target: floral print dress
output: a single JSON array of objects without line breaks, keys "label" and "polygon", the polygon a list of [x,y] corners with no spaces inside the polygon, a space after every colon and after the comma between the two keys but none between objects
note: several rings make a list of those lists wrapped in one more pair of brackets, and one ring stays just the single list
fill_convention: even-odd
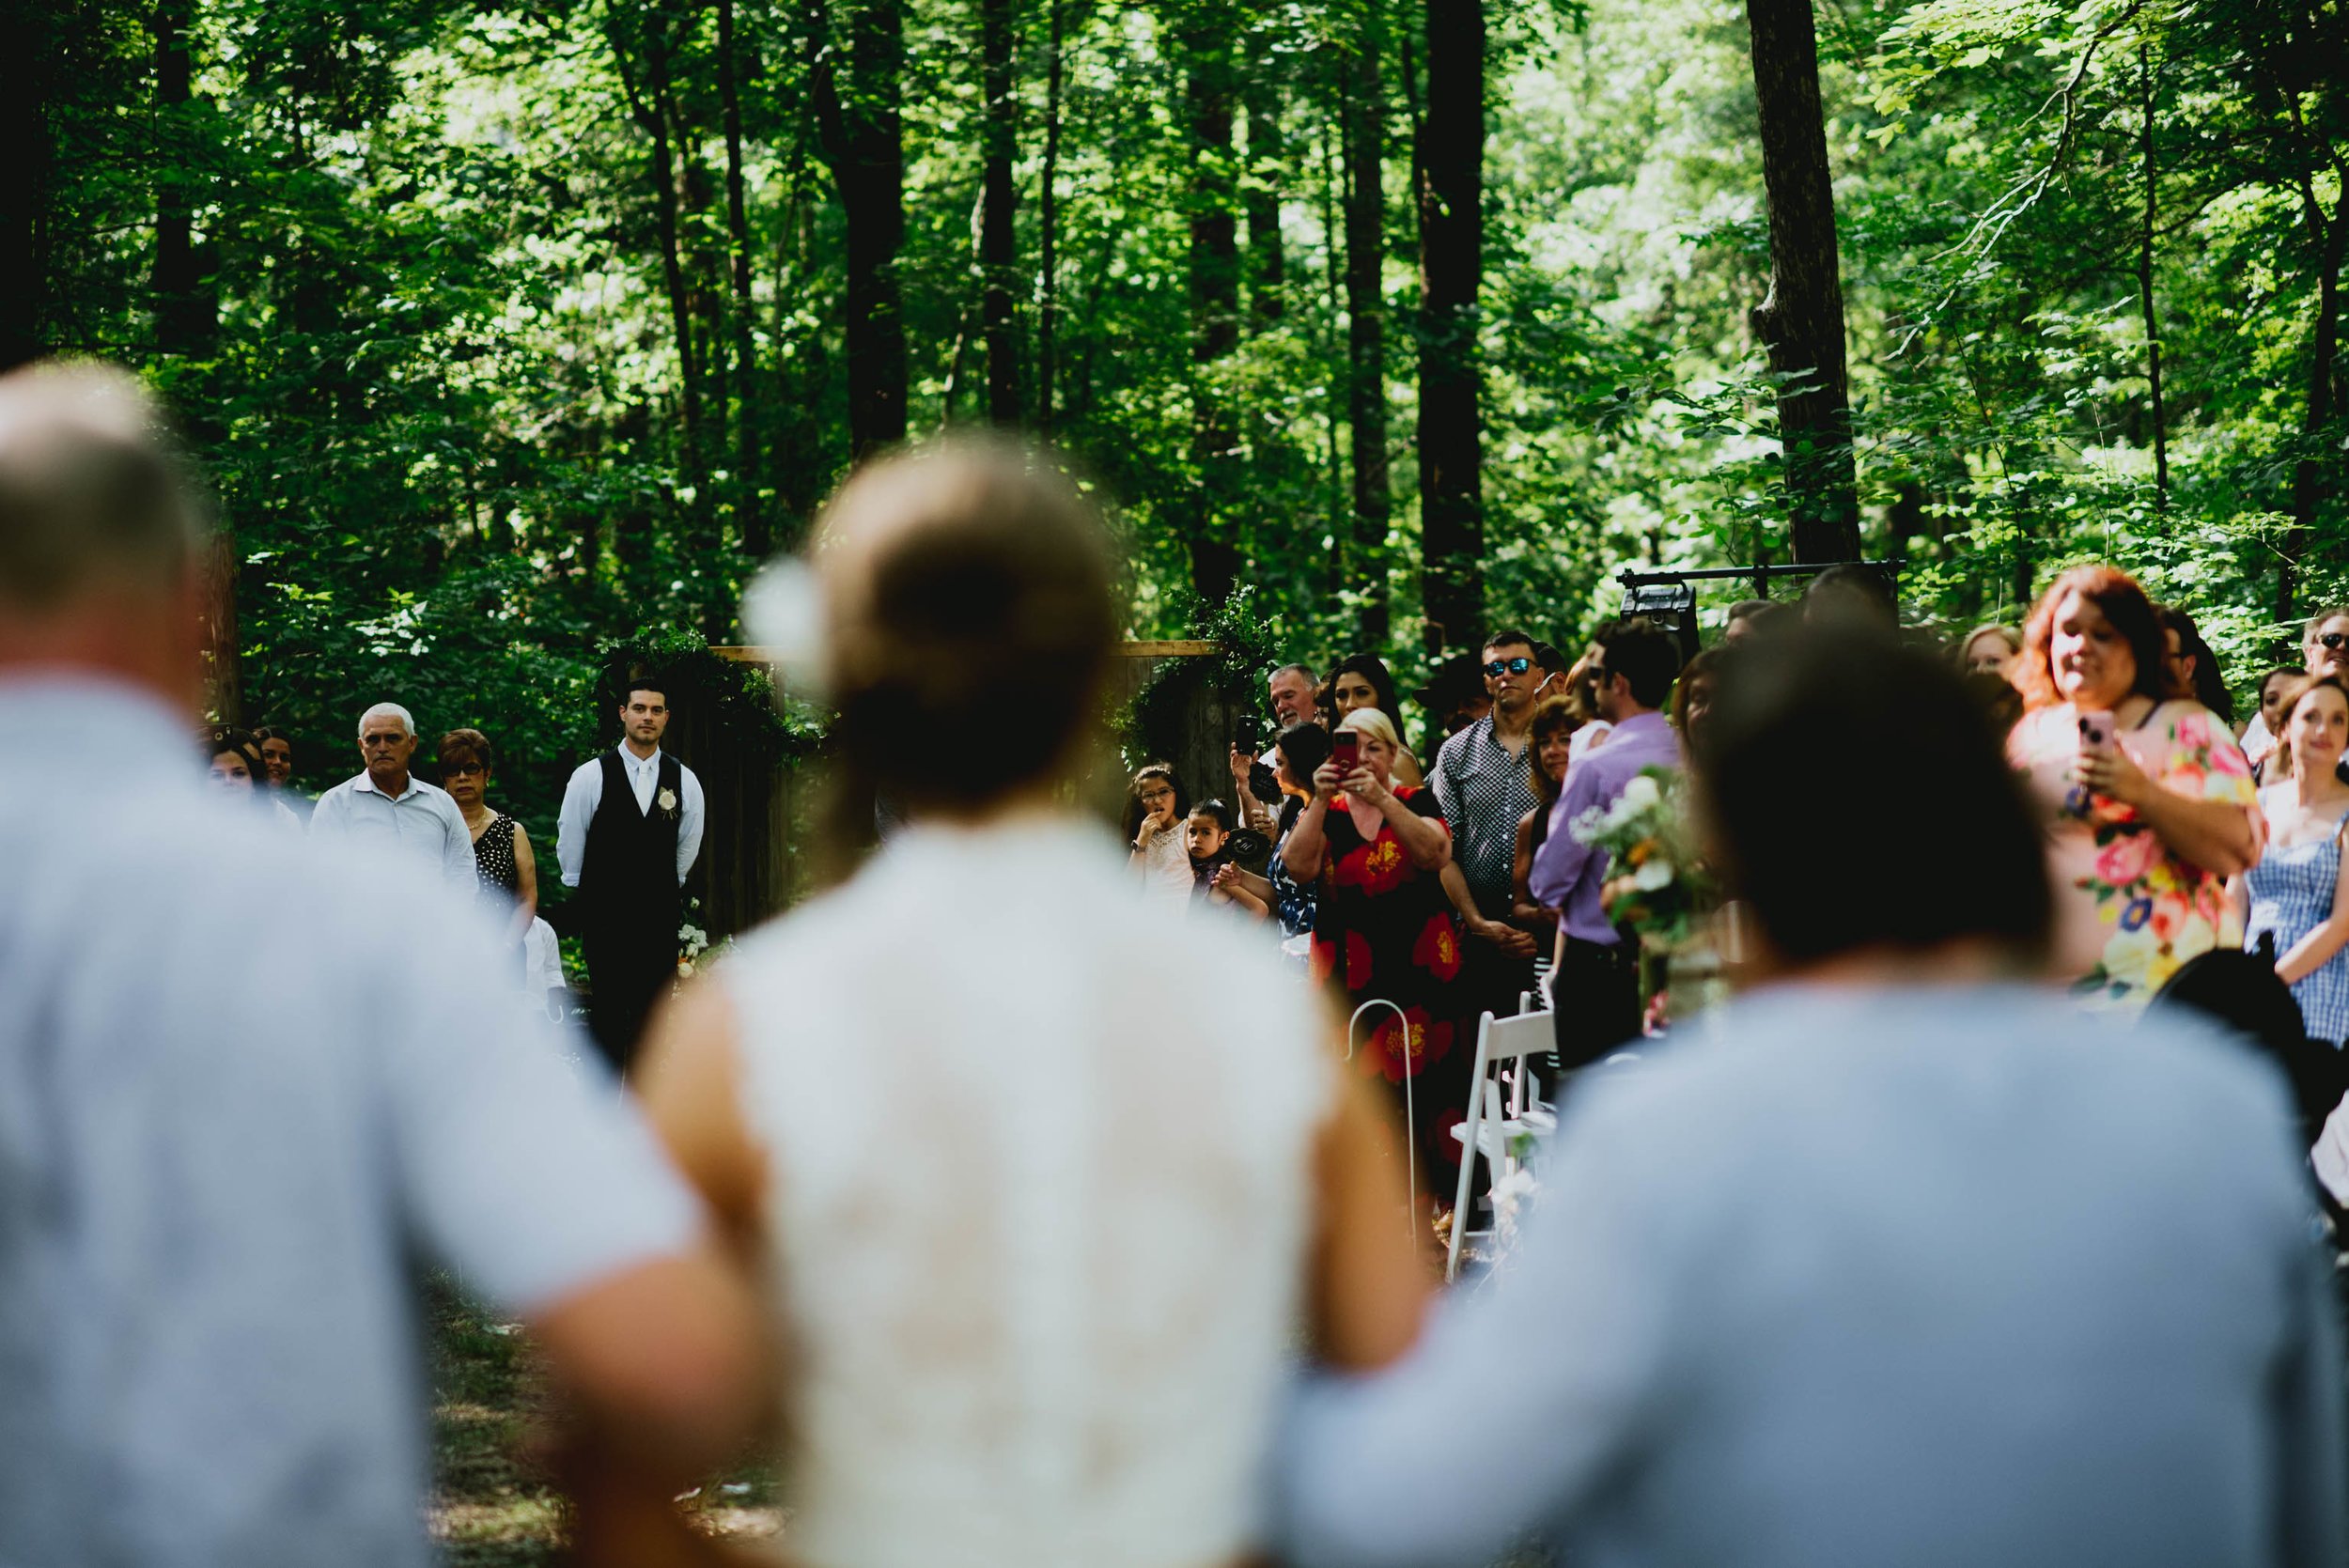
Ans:
[{"label": "floral print dress", "polygon": [[[1381,821],[1376,838],[1365,841],[1342,805],[1333,802],[1323,819],[1327,846],[1315,918],[1311,973],[1334,986],[1346,1017],[1373,998],[1392,1002],[1402,1013],[1377,1008],[1361,1019],[1352,1066],[1390,1087],[1400,1117],[1408,1078],[1423,1176],[1456,1167],[1459,1146],[1448,1130],[1463,1120],[1477,1026],[1464,987],[1455,984],[1464,969],[1461,939],[1438,874],[1416,867],[1392,825]],[[1448,830],[1432,789],[1399,786],[1393,792],[1412,812]]]},{"label": "floral print dress", "polygon": [[[2243,934],[2218,875],[2178,857],[2134,810],[2073,782],[2069,775],[2079,747],[2077,710],[2067,703],[2028,714],[2009,738],[2009,753],[2048,812],[2048,856],[2056,919],[2056,964],[2084,999],[2103,1007],[2142,1006],[2185,963],[2216,947],[2240,947]],[[2120,729],[2115,740],[2150,780],[2183,796],[2245,806],[2258,824],[2257,789],[2245,755],[2221,720],[2189,699],[2156,706],[2136,727]]]}]

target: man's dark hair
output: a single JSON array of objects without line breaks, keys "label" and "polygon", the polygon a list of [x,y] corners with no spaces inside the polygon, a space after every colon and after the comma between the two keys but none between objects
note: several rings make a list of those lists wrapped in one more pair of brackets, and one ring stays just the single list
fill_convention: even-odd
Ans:
[{"label": "man's dark hair", "polygon": [[1645,708],[1660,708],[1669,695],[1680,666],[1679,651],[1672,634],[1646,617],[1635,616],[1619,620],[1599,631],[1595,640],[1601,650],[1605,670],[1626,678],[1633,699]]},{"label": "man's dark hair", "polygon": [[[2045,955],[2053,911],[2038,821],[1981,706],[1942,660],[1858,631],[1796,633],[1722,665],[1708,722],[1708,744],[1694,761],[1719,865],[1734,894],[1749,902],[1773,949],[1797,964],[1878,945],[1921,951],[1961,939],[1988,939],[2028,963]],[[1966,868],[1960,877],[1928,879],[1915,851],[1920,834],[1931,833],[1934,863]],[[1843,764],[1856,744],[1865,746],[1867,768]]]},{"label": "man's dark hair", "polygon": [[1847,606],[1860,606],[1859,613],[1842,622],[1853,629],[1870,627],[1883,631],[1897,631],[1899,625],[1899,604],[1891,583],[1878,567],[1854,563],[1829,567],[1812,579],[1803,596],[1805,621],[1817,621],[1824,611],[1831,620]]},{"label": "man's dark hair", "polygon": [[1481,646],[1482,651],[1489,651],[1510,645],[1526,645],[1537,660],[1543,645],[1529,633],[1513,628],[1504,628],[1494,631],[1485,638]]},{"label": "man's dark hair", "polygon": [[1741,621],[1778,608],[1775,601],[1764,598],[1746,598],[1733,602],[1726,613],[1724,625],[1734,625]]},{"label": "man's dark hair", "polygon": [[637,691],[649,691],[663,698],[664,705],[669,706],[670,684],[665,672],[645,667],[637,667],[631,669],[619,684],[619,704],[624,706]]}]

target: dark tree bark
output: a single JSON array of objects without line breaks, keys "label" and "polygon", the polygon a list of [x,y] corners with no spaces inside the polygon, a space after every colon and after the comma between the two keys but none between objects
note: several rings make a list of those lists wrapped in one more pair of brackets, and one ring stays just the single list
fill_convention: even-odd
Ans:
[{"label": "dark tree bark", "polygon": [[1417,195],[1422,295],[1418,431],[1423,542],[1423,593],[1427,645],[1431,654],[1471,647],[1482,634],[1484,517],[1481,477],[1481,370],[1477,343],[1482,259],[1482,179],[1486,39],[1482,0],[1427,0],[1425,7],[1425,113],[1417,137],[1420,185]]},{"label": "dark tree bark", "polygon": [[2288,621],[2299,614],[2297,597],[2300,561],[2307,552],[2319,513],[2330,490],[2326,465],[2314,453],[2337,416],[2335,386],[2340,344],[2341,280],[2345,250],[2349,250],[2349,192],[2337,199],[2332,214],[2326,215],[2311,191],[2305,198],[2308,216],[2323,239],[2317,275],[2318,307],[2312,334],[2302,452],[2294,467],[2293,519],[2281,552],[2276,612],[2279,621]]},{"label": "dark tree bark", "polygon": [[2167,514],[2170,487],[2161,342],[2155,307],[2155,272],[2159,189],[2155,142],[2155,114],[2158,81],[2148,46],[2139,46],[2139,66],[2142,89],[2141,145],[2144,189],[2137,271],[2142,323],[2146,339],[2150,412],[2156,480],[2155,515]]},{"label": "dark tree bark", "polygon": [[1748,0],[1773,271],[1767,296],[1750,314],[1750,324],[1777,376],[1802,378],[1781,384],[1777,403],[1794,555],[1797,563],[1853,559],[1859,554],[1858,498],[1847,382],[1844,320],[1834,211],[1817,72],[1817,48],[1811,0]]},{"label": "dark tree bark", "polygon": [[165,354],[192,358],[208,356],[217,339],[218,306],[194,240],[195,197],[203,179],[195,147],[195,109],[189,32],[193,15],[192,0],[162,0],[153,15],[157,115],[162,132],[158,148],[156,252],[151,279],[158,348]]},{"label": "dark tree bark", "polygon": [[668,108],[670,62],[666,17],[656,14],[647,17],[642,44],[643,61],[632,63],[630,47],[615,20],[607,29],[623,91],[632,116],[650,140],[647,178],[654,195],[656,226],[665,289],[678,357],[685,470],[688,482],[702,489],[702,386],[690,294],[680,240],[680,203]]},{"label": "dark tree bark", "polygon": [[0,290],[0,372],[39,358],[44,352],[43,304],[50,291],[50,180],[55,154],[49,105],[57,73],[69,68],[63,8],[15,0],[0,6],[0,142],[8,151],[0,161],[0,276],[11,281]]},{"label": "dark tree bark", "polygon": [[734,481],[738,535],[744,552],[754,560],[763,559],[773,547],[770,520],[757,483],[761,462],[756,389],[760,386],[754,348],[752,257],[742,157],[742,128],[738,78],[734,0],[719,0],[717,65],[725,150],[725,180],[731,284],[730,318],[736,392]]},{"label": "dark tree bark", "polygon": [[1039,189],[1038,234],[1037,425],[1048,435],[1054,427],[1056,412],[1057,334],[1059,312],[1057,260],[1059,206],[1057,179],[1062,130],[1062,109],[1065,77],[1065,0],[1048,0],[1048,47],[1046,116]]},{"label": "dark tree bark", "polygon": [[1236,539],[1239,440],[1234,413],[1216,382],[1221,363],[1238,347],[1240,275],[1234,172],[1235,73],[1233,69],[1234,10],[1225,0],[1186,0],[1180,57],[1187,62],[1185,114],[1192,165],[1189,190],[1189,273],[1194,373],[1191,457],[1198,482],[1188,530],[1194,592],[1210,605],[1228,599],[1237,581],[1240,554]]},{"label": "dark tree bark", "polygon": [[1252,324],[1258,331],[1284,317],[1285,261],[1280,218],[1281,190],[1285,162],[1282,125],[1282,89],[1262,27],[1252,32],[1252,44],[1245,89],[1247,175],[1244,194],[1249,258],[1249,308]]},{"label": "dark tree bark", "polygon": [[[851,459],[903,442],[907,430],[907,355],[897,263],[905,234],[901,82],[905,55],[903,0],[851,0],[844,50],[834,49],[826,0],[815,0],[810,8],[813,83],[820,143],[840,197],[846,231],[847,342]],[[836,53],[846,55],[846,92],[834,64]]]},{"label": "dark tree bark", "polygon": [[1380,57],[1380,22],[1375,2],[1365,0],[1346,62],[1341,85],[1347,377],[1346,403],[1351,449],[1351,513],[1346,564],[1348,585],[1361,596],[1358,638],[1363,647],[1383,647],[1391,632],[1387,553],[1392,505],[1385,365],[1385,304],[1382,275],[1386,246],[1383,167],[1386,119]]},{"label": "dark tree bark", "polygon": [[1013,0],[981,0],[983,89],[984,190],[978,249],[982,279],[982,318],[986,349],[988,419],[999,427],[1018,425],[1022,418],[1022,402],[1019,366],[1019,334],[1016,310],[1015,164],[1017,154],[1016,101],[1013,89]]}]

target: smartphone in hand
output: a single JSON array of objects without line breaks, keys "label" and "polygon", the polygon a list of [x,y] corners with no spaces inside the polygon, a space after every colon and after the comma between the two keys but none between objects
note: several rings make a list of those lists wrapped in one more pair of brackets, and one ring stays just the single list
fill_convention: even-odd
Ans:
[{"label": "smartphone in hand", "polygon": [[2091,710],[2078,713],[2077,720],[2080,746],[2083,752],[2108,752],[2114,747],[2116,731],[2113,713],[2104,710]]},{"label": "smartphone in hand", "polygon": [[1331,737],[1330,761],[1342,780],[1361,766],[1359,732],[1344,731]]}]

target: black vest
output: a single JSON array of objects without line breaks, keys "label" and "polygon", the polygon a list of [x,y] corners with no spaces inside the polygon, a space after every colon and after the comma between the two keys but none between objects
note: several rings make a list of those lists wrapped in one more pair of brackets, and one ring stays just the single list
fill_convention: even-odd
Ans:
[{"label": "black vest", "polygon": [[[673,937],[680,921],[681,898],[675,867],[683,804],[681,766],[673,755],[661,754],[651,810],[640,813],[633,788],[615,750],[607,750],[601,756],[601,799],[588,827],[579,890],[590,922],[604,932],[662,934]],[[661,802],[663,790],[676,805],[664,810]]]}]

